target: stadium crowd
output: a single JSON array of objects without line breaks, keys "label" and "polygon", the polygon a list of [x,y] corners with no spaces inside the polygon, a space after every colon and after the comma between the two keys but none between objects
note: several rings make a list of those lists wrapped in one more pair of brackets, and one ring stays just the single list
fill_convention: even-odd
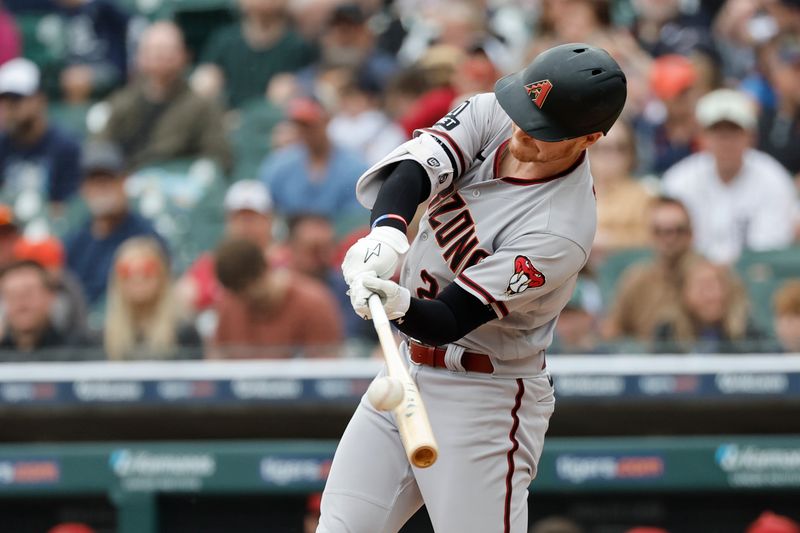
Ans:
[{"label": "stadium crowd", "polygon": [[354,187],[359,175],[417,129],[431,126],[471,94],[491,91],[500,75],[519,69],[544,48],[563,42],[586,42],[607,48],[628,74],[629,98],[621,120],[589,153],[597,196],[598,226],[593,255],[556,327],[554,353],[670,352],[800,352],[800,0],[499,0],[467,1],[441,0],[226,0],[200,2],[169,0],[3,0],[0,4],[0,336],[4,360],[98,357],[118,360],[152,358],[336,357],[368,354],[375,340],[370,326],[351,312],[339,266],[347,246],[367,232],[368,212],[355,200]]}]

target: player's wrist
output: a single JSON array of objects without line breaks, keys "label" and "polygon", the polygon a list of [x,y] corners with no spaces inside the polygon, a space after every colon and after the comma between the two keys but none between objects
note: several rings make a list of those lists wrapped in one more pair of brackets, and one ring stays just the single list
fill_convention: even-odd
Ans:
[{"label": "player's wrist", "polygon": [[409,247],[408,239],[405,233],[394,227],[388,226],[378,226],[373,228],[367,238],[377,240],[386,244],[399,254],[404,254],[408,251]]}]

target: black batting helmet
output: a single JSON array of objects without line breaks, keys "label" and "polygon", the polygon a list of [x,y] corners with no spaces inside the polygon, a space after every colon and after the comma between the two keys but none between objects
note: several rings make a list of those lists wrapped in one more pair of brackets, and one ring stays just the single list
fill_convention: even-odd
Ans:
[{"label": "black batting helmet", "polygon": [[626,77],[617,63],[605,50],[583,43],[571,43],[553,47],[538,55],[533,62],[521,71],[501,78],[495,85],[495,92],[498,102],[514,123],[529,135],[539,140],[552,142],[570,139],[597,132],[607,133],[622,111],[627,95]]}]

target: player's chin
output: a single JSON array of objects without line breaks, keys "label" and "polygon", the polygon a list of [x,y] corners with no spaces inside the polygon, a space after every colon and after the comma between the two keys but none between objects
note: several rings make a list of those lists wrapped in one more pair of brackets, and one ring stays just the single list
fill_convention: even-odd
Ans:
[{"label": "player's chin", "polygon": [[513,140],[509,145],[509,151],[516,160],[527,163],[531,163],[540,162],[540,151],[534,146],[514,146]]}]

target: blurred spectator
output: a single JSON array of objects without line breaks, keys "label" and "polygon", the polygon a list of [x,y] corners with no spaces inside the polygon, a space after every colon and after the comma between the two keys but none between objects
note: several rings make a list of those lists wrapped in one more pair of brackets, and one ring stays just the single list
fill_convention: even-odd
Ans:
[{"label": "blurred spectator", "polygon": [[651,339],[655,325],[660,319],[662,313],[676,307],[680,298],[679,289],[686,271],[698,258],[692,251],[692,229],[690,217],[685,207],[679,201],[668,198],[657,198],[651,208],[650,223],[654,259],[646,263],[631,266],[621,275],[616,296],[605,327],[605,335],[610,338],[628,337],[643,341]]},{"label": "blurred spectator", "polygon": [[70,272],[65,269],[64,247],[57,238],[51,236],[39,239],[21,237],[17,240],[13,250],[15,259],[19,261],[33,261],[45,268],[49,276],[54,295],[54,300],[51,310],[51,321],[54,327],[62,334],[71,334],[75,333],[82,337],[87,337],[87,305],[79,280]]},{"label": "blurred spectator", "polygon": [[636,120],[636,127],[640,153],[642,161],[641,170],[659,175],[677,162],[693,153],[697,148],[697,129],[694,113],[698,95],[697,82],[697,70],[690,60],[682,56],[668,55],[658,59],[653,63],[649,78],[651,92],[657,99],[648,103],[643,112]]},{"label": "blurred spectator", "polygon": [[589,154],[597,201],[597,229],[594,243],[593,252],[612,252],[620,249],[645,246],[649,241],[648,223],[649,207],[652,196],[642,184],[635,180],[632,174],[636,166],[636,147],[633,132],[629,124],[619,120],[604,137],[591,147]]},{"label": "blurred spectator", "polygon": [[88,526],[82,523],[70,522],[68,523],[64,523],[57,525],[50,529],[47,533],[95,533],[95,530]]},{"label": "blurred spectator", "polygon": [[800,533],[800,524],[790,518],[776,514],[770,511],[764,511],[757,520],[751,523],[745,533]]},{"label": "blurred spectator", "polygon": [[0,350],[13,350],[26,353],[58,349],[77,345],[83,340],[71,333],[61,333],[53,326],[51,318],[54,295],[50,279],[45,269],[34,261],[20,261],[7,266],[0,275],[0,295],[2,299],[4,311],[3,322],[3,335],[0,341]]},{"label": "blurred spectator", "polygon": [[393,56],[375,47],[375,37],[367,22],[366,14],[359,4],[346,2],[335,6],[319,38],[320,44],[320,57],[317,63],[299,73],[305,84],[311,88],[310,82],[321,69],[342,68],[358,72],[374,86],[378,92],[382,91],[387,80],[391,78],[398,69],[397,61]]},{"label": "blurred spectator", "polygon": [[583,533],[584,530],[575,522],[569,518],[558,516],[552,516],[539,520],[531,525],[527,533]]},{"label": "blurred spectator", "polygon": [[[0,65],[19,56],[21,51],[22,44],[18,28],[12,15],[6,11],[0,1]],[[0,118],[0,123],[3,121]]]},{"label": "blurred spectator", "polygon": [[762,110],[759,122],[759,148],[773,156],[797,179],[800,187],[800,112],[800,33],[793,35],[784,35],[766,47],[769,77],[777,98],[776,107]]},{"label": "blurred spectator", "polygon": [[698,8],[698,3],[681,2],[680,0],[632,0],[632,5],[635,11],[635,18],[633,32],[643,49],[654,57],[670,54],[688,55],[693,50],[699,47],[713,48],[713,39],[709,28],[710,22],[701,10],[693,12],[683,11],[682,7],[694,6]]},{"label": "blurred spectator", "polygon": [[14,221],[13,213],[10,207],[0,203],[0,270],[11,263],[15,261],[15,246],[20,237],[19,230]]},{"label": "blurred spectator", "polygon": [[46,196],[52,203],[60,203],[69,199],[77,190],[79,183],[80,146],[66,134],[48,122],[46,98],[41,90],[39,68],[27,59],[19,58],[9,61],[0,67],[0,115],[2,119],[2,132],[0,136],[0,175],[4,197],[17,199],[24,193]]},{"label": "blurred spectator", "polygon": [[215,269],[220,284],[226,289],[217,306],[219,319],[210,354],[211,358],[288,358],[299,355],[310,357],[334,357],[338,355],[342,338],[341,316],[332,295],[321,283],[314,279],[284,270],[269,269],[262,250],[250,241],[233,239],[223,242],[215,251]]},{"label": "blurred spectator", "polygon": [[334,269],[333,258],[336,245],[334,229],[329,219],[323,216],[311,214],[297,215],[289,220],[289,235],[287,241],[288,248],[290,255],[290,265],[293,270],[307,276],[315,278],[327,284],[330,277],[340,275],[338,265]]},{"label": "blurred spectator", "polygon": [[703,128],[701,138],[705,150],[680,161],[665,173],[663,183],[665,193],[681,200],[690,212],[694,228],[696,249],[715,262],[728,263],[735,261],[744,249],[760,250],[779,249],[791,244],[797,219],[796,194],[788,173],[776,160],[767,154],[750,148],[756,123],[756,115],[751,101],[743,93],[722,88],[704,96],[698,103],[696,112],[697,120]]},{"label": "blurred spectator", "polygon": [[233,107],[240,107],[249,100],[263,98],[270,80],[276,74],[282,72],[294,72],[310,64],[315,58],[315,49],[290,28],[286,6],[288,0],[237,0],[242,15],[241,21],[233,25],[223,28],[212,34],[193,77],[193,87],[202,95],[215,97],[225,92],[228,104]]},{"label": "blurred spectator", "polygon": [[136,236],[151,236],[161,239],[148,221],[129,209],[125,188],[124,160],[119,149],[114,145],[99,140],[85,145],[82,163],[83,181],[81,185],[81,195],[88,208],[90,215],[82,227],[65,239],[68,266],[81,282],[88,302],[93,306],[101,301],[106,291],[107,282],[117,248],[127,239]]},{"label": "blurred spectator", "polygon": [[59,6],[64,35],[63,63],[59,80],[64,98],[71,102],[82,102],[88,100],[92,95],[104,92],[124,82],[126,78],[127,61],[127,35],[129,16],[112,0],[55,0]]},{"label": "blurred spectator", "polygon": [[407,140],[406,133],[387,116],[380,106],[381,88],[365,76],[363,72],[358,72],[343,87],[338,96],[337,112],[328,125],[328,132],[332,142],[348,149],[358,152],[368,165],[375,164],[400,144]]},{"label": "blurred spectator", "polygon": [[313,493],[308,496],[306,506],[306,511],[304,516],[303,529],[303,533],[316,533],[319,522],[321,501],[321,493]]},{"label": "blurred spectator", "polygon": [[786,282],[777,290],[773,298],[773,310],[775,331],[781,350],[788,353],[800,353],[800,279]]},{"label": "blurred spectator", "polygon": [[764,7],[771,16],[777,27],[777,33],[790,32],[800,32],[800,2],[797,0],[776,0],[764,2]]},{"label": "blurred spectator", "polygon": [[135,237],[123,242],[116,254],[108,291],[104,332],[104,348],[110,360],[141,359],[197,358],[201,355],[199,350],[195,353],[187,353],[186,348],[200,347],[200,339],[194,327],[181,320],[180,311],[174,293],[167,259],[159,242],[153,238]]},{"label": "blurred spectator", "polygon": [[557,322],[553,345],[548,349],[549,353],[571,354],[572,355],[605,353],[609,351],[602,344],[597,317],[601,309],[599,289],[594,282],[583,276],[579,278],[572,296],[562,311]]},{"label": "blurred spectator", "polygon": [[181,29],[171,22],[161,21],[153,24],[143,32],[138,48],[136,62],[138,78],[110,98],[110,117],[101,135],[119,145],[123,151],[129,167],[136,168],[173,159],[206,157],[214,160],[226,170],[230,169],[230,153],[222,126],[222,111],[215,103],[195,94],[183,78],[188,59]]},{"label": "blurred spectator", "polygon": [[[254,243],[267,255],[272,239],[272,201],[266,188],[261,182],[253,180],[243,180],[233,184],[226,193],[223,203],[226,215],[225,235],[230,238],[244,239]],[[189,268],[179,283],[181,299],[187,303],[189,308],[199,313],[212,307],[219,294],[219,288],[214,269],[214,254],[206,251]]]},{"label": "blurred spectator", "polygon": [[729,353],[757,351],[756,342],[761,340],[762,335],[749,320],[746,294],[742,285],[733,276],[726,266],[715,264],[705,260],[695,261],[685,272],[680,292],[680,301],[678,306],[669,312],[655,330],[656,350],[666,352]]},{"label": "blurred spectator", "polygon": [[269,187],[277,211],[287,217],[298,213],[313,213],[323,215],[335,220],[362,209],[355,198],[355,182],[368,167],[357,154],[332,143],[327,132],[329,115],[318,102],[307,98],[299,98],[289,103],[288,118],[297,126],[301,142],[272,153],[263,161],[258,177]]}]

